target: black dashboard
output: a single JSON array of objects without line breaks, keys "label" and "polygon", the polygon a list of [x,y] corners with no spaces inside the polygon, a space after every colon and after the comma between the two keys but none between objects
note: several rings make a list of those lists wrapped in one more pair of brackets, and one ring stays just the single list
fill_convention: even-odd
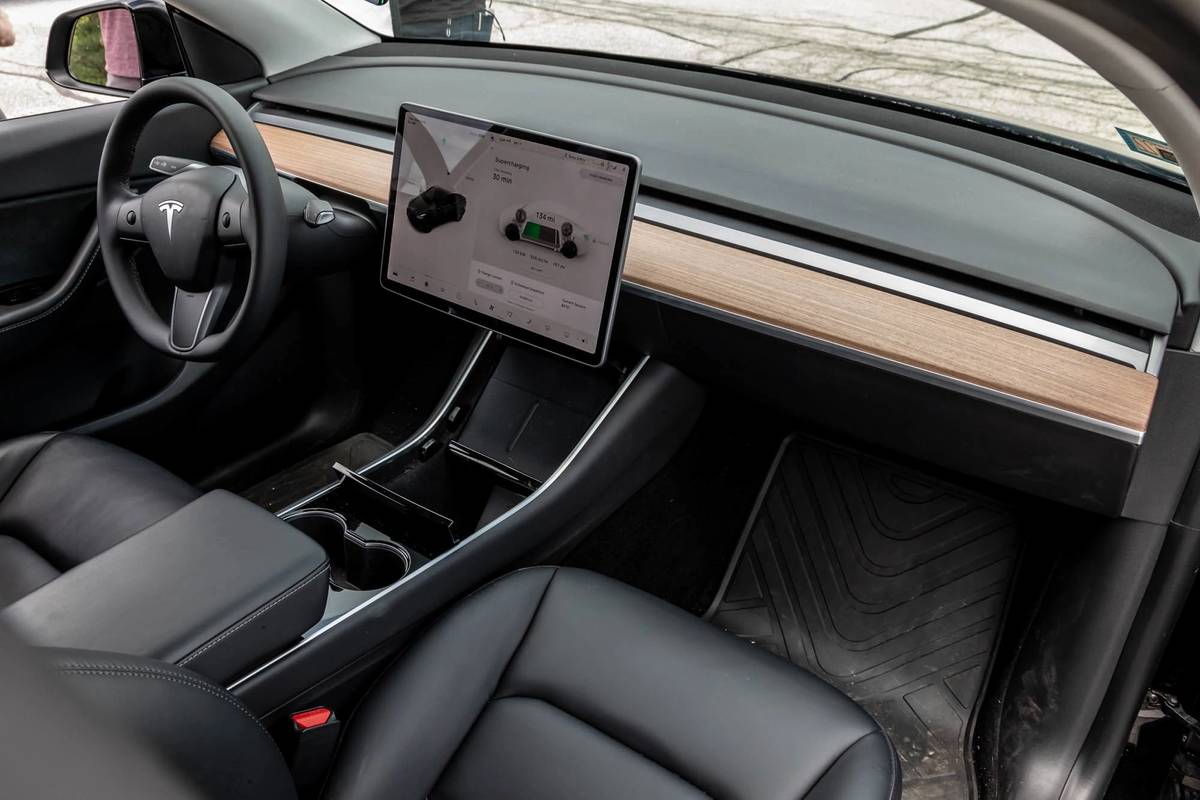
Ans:
[{"label": "black dashboard", "polygon": [[[1104,512],[1156,516],[1145,491],[1174,457],[1149,413],[1178,396],[1178,384],[1159,386],[1158,373],[1191,338],[1178,311],[1200,297],[1200,236],[1190,194],[1176,187],[1023,142],[1019,144],[916,116],[894,126],[872,107],[837,116],[828,96],[806,96],[813,108],[797,107],[799,92],[770,87],[735,94],[702,84],[719,79],[639,64],[593,72],[555,62],[552,54],[501,62],[497,48],[398,57],[381,46],[308,64],[255,90],[252,111],[282,172],[360,199],[380,218],[386,208],[395,111],[402,102],[423,102],[640,155],[645,167],[615,333],[622,347],[664,358],[701,379],[744,388],[820,427],[1056,501]],[[824,297],[821,274],[836,279]],[[842,334],[837,317],[853,307]]]},{"label": "black dashboard", "polygon": [[[981,282],[1130,328],[1166,334],[1180,304],[1200,298],[1200,244],[1069,183],[969,149],[874,125],[749,97],[740,97],[640,78],[481,59],[371,56],[325,58],[255,93],[264,104],[305,109],[390,129],[397,105],[406,101],[434,104],[639,154],[645,163],[644,185],[894,255],[942,270],[953,280]],[[1157,186],[1155,206],[1181,204],[1192,208],[1190,194]],[[586,102],[582,102],[579,81],[587,81]]]}]

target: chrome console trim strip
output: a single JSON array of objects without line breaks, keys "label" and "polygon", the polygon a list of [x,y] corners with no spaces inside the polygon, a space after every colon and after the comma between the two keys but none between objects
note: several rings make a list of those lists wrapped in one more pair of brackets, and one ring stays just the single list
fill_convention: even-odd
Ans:
[{"label": "chrome console trim strip", "polygon": [[550,476],[537,489],[515,506],[465,538],[445,552],[410,572],[401,579],[368,598],[363,602],[329,621],[319,625],[291,647],[236,680],[226,688],[233,692],[240,686],[320,637],[336,626],[388,595],[413,578],[467,546],[509,518],[535,502],[561,477],[591,440],[637,379],[649,360],[650,356],[643,356],[637,365],[633,368],[566,458]]}]

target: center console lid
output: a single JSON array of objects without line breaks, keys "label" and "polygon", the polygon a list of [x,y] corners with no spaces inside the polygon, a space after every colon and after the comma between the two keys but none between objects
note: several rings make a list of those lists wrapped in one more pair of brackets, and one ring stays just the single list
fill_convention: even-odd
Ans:
[{"label": "center console lid", "polygon": [[34,645],[110,651],[152,657],[188,667],[216,681],[225,682],[286,647],[320,619],[326,603],[329,567],[325,552],[307,536],[242,498],[220,490],[209,493],[8,607],[2,615]]}]

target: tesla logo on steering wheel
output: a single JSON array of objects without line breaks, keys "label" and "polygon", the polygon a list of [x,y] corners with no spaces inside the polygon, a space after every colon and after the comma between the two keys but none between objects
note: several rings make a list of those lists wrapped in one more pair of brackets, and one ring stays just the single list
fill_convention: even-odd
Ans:
[{"label": "tesla logo on steering wheel", "polygon": [[157,209],[166,215],[168,238],[170,240],[172,236],[172,226],[174,214],[181,213],[184,208],[183,204],[175,200],[168,200],[158,204]]}]

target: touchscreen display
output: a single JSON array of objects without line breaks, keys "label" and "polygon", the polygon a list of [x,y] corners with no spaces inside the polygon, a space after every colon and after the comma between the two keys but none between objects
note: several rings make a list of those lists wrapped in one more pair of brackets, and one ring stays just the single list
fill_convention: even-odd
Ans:
[{"label": "touchscreen display", "polygon": [[440,111],[405,105],[401,110],[394,158],[383,281],[386,287],[482,325],[586,363],[602,364],[619,284],[639,167],[634,157]]}]

